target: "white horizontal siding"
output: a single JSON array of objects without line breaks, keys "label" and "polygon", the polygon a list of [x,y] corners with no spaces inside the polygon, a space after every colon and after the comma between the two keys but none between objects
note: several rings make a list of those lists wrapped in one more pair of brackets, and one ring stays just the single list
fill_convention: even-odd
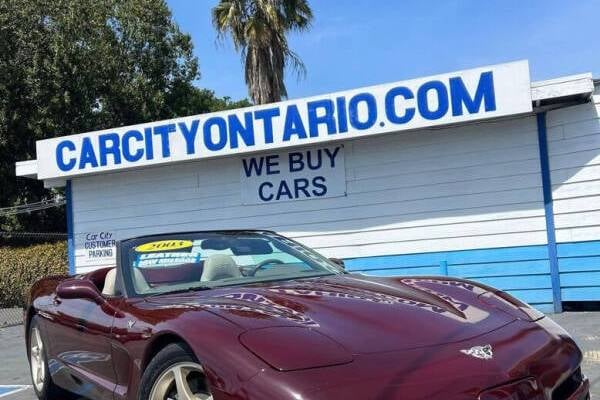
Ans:
[{"label": "white horizontal siding", "polygon": [[272,204],[242,205],[240,190],[240,158],[227,158],[78,178],[73,181],[73,205],[76,245],[80,245],[86,232],[111,231],[117,239],[152,233],[193,230],[246,228],[273,229],[298,239],[330,256],[351,257],[544,244],[546,240],[535,118],[528,117],[508,120],[360,139],[346,143],[345,156],[347,196]]},{"label": "white horizontal siding", "polygon": [[591,103],[549,112],[547,117],[551,176],[553,192],[556,234],[558,242],[590,241],[600,239],[600,98],[596,95]]}]

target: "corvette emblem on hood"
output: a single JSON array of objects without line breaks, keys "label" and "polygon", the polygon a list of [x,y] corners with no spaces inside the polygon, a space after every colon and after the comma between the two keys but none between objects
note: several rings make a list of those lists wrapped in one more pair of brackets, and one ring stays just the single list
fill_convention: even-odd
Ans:
[{"label": "corvette emblem on hood", "polygon": [[467,349],[459,350],[463,353],[473,357],[481,359],[488,360],[493,358],[492,346],[489,344],[482,346],[475,346],[471,348]]}]

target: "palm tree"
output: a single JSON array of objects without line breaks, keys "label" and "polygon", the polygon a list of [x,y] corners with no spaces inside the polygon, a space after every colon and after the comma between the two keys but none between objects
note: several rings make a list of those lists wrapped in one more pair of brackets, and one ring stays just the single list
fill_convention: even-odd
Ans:
[{"label": "palm tree", "polygon": [[300,76],[305,74],[305,66],[296,54],[289,48],[286,36],[290,31],[304,31],[308,28],[312,19],[312,12],[307,0],[219,0],[218,4],[212,10],[213,23],[221,38],[230,33],[237,51],[241,51],[245,66],[245,78],[250,96],[255,104],[263,104],[278,101],[288,96],[284,82],[284,71],[286,67],[291,67]]}]

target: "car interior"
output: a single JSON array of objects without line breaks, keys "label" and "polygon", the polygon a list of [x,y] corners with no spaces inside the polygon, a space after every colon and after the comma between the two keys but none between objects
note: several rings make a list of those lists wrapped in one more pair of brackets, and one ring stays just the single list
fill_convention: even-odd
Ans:
[{"label": "car interior", "polygon": [[[303,261],[272,246],[268,241],[255,238],[224,239],[220,238],[210,238],[199,241],[203,257],[195,262],[187,262],[179,263],[178,259],[162,258],[166,252],[144,253],[146,261],[151,260],[147,265],[140,264],[140,254],[133,249],[130,268],[133,274],[133,284],[137,293],[148,293],[155,292],[164,286],[177,288],[196,283],[204,282],[227,281],[235,282],[242,278],[265,277],[299,274],[312,271],[311,267]],[[116,267],[100,269],[88,275],[103,295],[108,297],[121,295],[119,276]]]}]

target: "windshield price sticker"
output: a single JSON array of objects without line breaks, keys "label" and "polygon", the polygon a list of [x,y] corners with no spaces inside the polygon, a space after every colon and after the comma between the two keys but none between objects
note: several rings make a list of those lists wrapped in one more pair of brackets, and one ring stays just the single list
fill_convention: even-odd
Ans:
[{"label": "windshield price sticker", "polygon": [[242,203],[247,204],[263,204],[283,201],[316,199],[330,197],[346,196],[346,178],[344,160],[344,145],[307,149],[281,153],[262,155],[241,159],[241,185]]},{"label": "windshield price sticker", "polygon": [[141,268],[148,267],[156,267],[177,265],[186,264],[199,263],[201,259],[200,253],[172,252],[167,253],[146,253],[138,254],[132,266]]},{"label": "windshield price sticker", "polygon": [[158,241],[146,243],[135,247],[135,251],[143,253],[148,252],[169,251],[193,247],[193,242],[188,240],[161,240],[163,241]]}]

